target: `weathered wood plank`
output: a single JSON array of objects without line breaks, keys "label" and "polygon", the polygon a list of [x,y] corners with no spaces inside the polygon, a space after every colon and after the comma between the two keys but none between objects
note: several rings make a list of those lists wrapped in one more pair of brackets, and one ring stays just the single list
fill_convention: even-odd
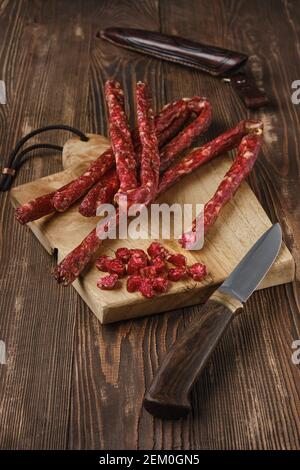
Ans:
[{"label": "weathered wood plank", "polygon": [[[78,304],[78,299],[72,290],[60,292],[51,280],[49,269],[54,263],[29,233],[16,223],[6,194],[1,193],[1,303],[0,336],[6,342],[7,354],[7,365],[0,367],[1,380],[0,395],[0,448],[65,448],[67,444],[74,329]],[[8,90],[7,121],[5,137],[1,128],[1,155],[6,155],[20,137],[31,129],[54,122],[69,123],[80,127],[84,125],[84,110],[87,103],[88,83],[87,77],[90,36],[90,26],[86,17],[80,17],[84,2],[49,2],[2,2],[0,9],[0,20],[1,70]],[[31,180],[61,168],[61,156],[39,158],[26,164],[18,177],[18,182]],[[39,141],[62,142],[69,136],[63,133],[50,137],[49,133]],[[85,39],[77,34],[78,28],[83,32]]]}]

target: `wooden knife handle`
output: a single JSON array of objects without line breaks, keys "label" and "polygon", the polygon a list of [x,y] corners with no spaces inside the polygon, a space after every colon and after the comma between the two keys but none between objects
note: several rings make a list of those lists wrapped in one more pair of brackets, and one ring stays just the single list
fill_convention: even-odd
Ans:
[{"label": "wooden knife handle", "polygon": [[230,323],[235,315],[234,313],[236,309],[242,306],[239,302],[235,305],[226,305],[219,300],[215,300],[213,295],[204,305],[201,313],[184,332],[164,358],[161,366],[144,398],[144,406],[146,410],[156,417],[170,419],[177,419],[187,415],[191,408],[189,397],[190,391],[192,387],[203,370],[212,353],[215,349]]}]

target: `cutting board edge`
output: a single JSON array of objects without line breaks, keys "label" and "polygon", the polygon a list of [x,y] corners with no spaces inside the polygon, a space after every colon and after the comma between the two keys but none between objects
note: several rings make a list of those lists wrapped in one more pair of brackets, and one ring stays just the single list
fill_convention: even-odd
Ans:
[{"label": "cutting board edge", "polygon": [[[209,285],[199,286],[198,288],[188,289],[184,292],[181,292],[179,297],[178,292],[171,293],[154,297],[150,302],[146,299],[141,298],[141,301],[133,305],[128,316],[124,316],[124,305],[112,306],[106,305],[102,310],[102,324],[108,324],[131,319],[141,318],[152,315],[158,315],[165,312],[175,311],[193,305],[204,303],[216,289],[218,285]],[[143,313],[141,316],[141,305],[145,305],[145,309],[143,309]],[[168,300],[168,307],[166,307],[166,297]]]}]

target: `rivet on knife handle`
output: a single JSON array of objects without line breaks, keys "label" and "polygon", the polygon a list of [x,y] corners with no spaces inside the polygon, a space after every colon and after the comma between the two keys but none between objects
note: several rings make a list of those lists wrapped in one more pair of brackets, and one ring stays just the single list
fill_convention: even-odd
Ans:
[{"label": "rivet on knife handle", "polygon": [[191,407],[189,398],[190,390],[204,368],[207,362],[233,318],[236,310],[243,305],[235,299],[231,299],[225,295],[220,295],[216,292],[201,309],[201,315],[188,327],[184,333],[167,354],[149,390],[145,395],[144,406],[152,415],[162,418],[175,419],[183,417],[189,413]]}]

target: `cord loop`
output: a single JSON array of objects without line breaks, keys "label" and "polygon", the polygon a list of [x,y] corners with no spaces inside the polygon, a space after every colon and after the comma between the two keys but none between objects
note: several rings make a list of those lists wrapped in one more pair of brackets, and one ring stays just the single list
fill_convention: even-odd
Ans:
[{"label": "cord loop", "polygon": [[19,153],[22,146],[31,138],[43,132],[54,130],[65,130],[74,133],[83,141],[88,141],[89,139],[84,133],[77,129],[67,125],[60,124],[56,125],[51,125],[39,128],[29,133],[19,140],[9,156],[7,165],[1,170],[0,191],[6,191],[10,189],[17,172],[25,161],[27,161],[30,157],[28,153],[37,149],[50,149],[62,152],[63,148],[64,147],[47,143],[35,144],[24,149]]}]

